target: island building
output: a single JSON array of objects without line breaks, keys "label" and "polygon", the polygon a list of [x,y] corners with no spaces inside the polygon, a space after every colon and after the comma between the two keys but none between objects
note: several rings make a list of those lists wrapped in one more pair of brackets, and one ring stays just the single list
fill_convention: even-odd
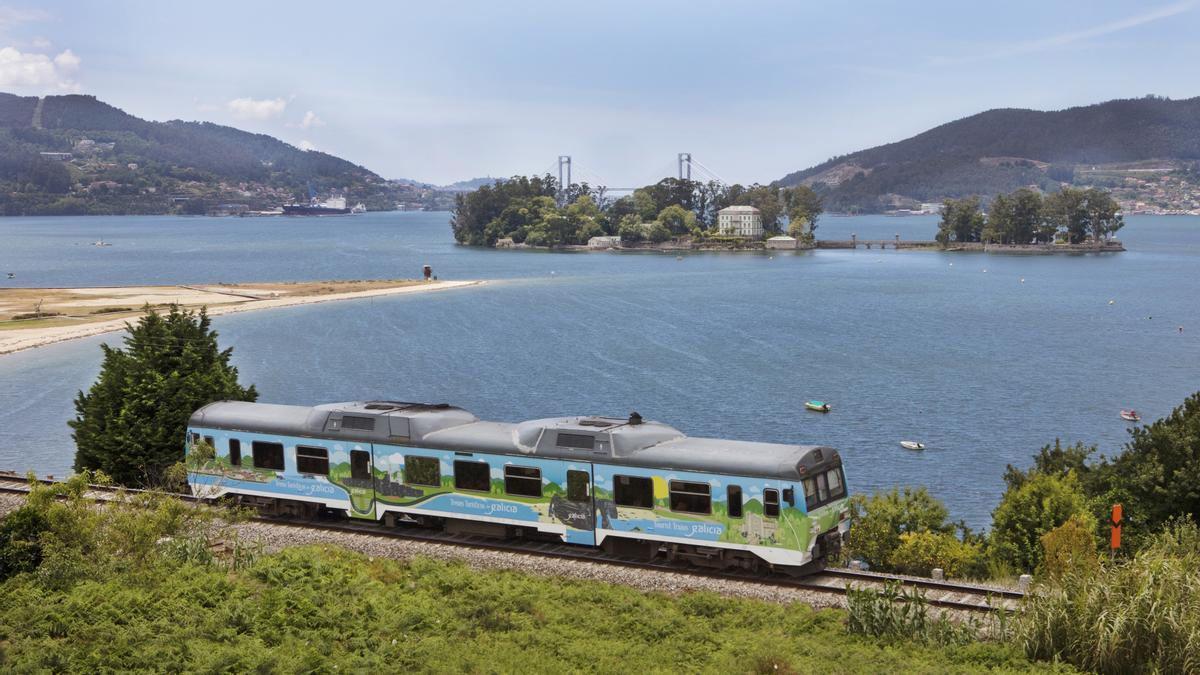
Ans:
[{"label": "island building", "polygon": [[717,222],[718,231],[723,235],[753,238],[761,238],[764,233],[761,211],[753,206],[732,206],[719,210]]},{"label": "island building", "polygon": [[587,243],[588,249],[609,249],[621,246],[621,236],[596,236],[590,238]]},{"label": "island building", "polygon": [[783,235],[771,237],[767,240],[765,245],[767,249],[789,250],[798,248],[798,240],[794,237]]}]

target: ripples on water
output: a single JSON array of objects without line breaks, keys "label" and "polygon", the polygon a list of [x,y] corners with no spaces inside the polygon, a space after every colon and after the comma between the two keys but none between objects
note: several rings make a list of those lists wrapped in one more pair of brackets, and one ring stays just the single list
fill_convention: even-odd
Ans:
[{"label": "ripples on water", "polygon": [[[443,214],[417,213],[328,219],[85,218],[0,220],[0,271],[14,271],[21,286],[52,286],[415,276],[425,263],[443,278],[502,279],[485,287],[406,297],[378,298],[218,317],[223,345],[233,345],[243,381],[256,383],[264,401],[302,404],[378,397],[452,402],[487,418],[510,420],[578,413],[624,415],[633,409],[695,435],[835,445],[842,451],[853,488],[862,492],[893,485],[926,485],[971,525],[985,525],[1001,490],[1005,463],[1027,465],[1037,448],[1058,438],[1096,443],[1111,455],[1127,437],[1118,409],[1136,406],[1148,420],[1165,414],[1199,386],[1200,322],[1195,324],[1200,294],[1200,219],[1132,217],[1122,234],[1131,251],[1120,255],[1055,257],[879,251],[756,254],[618,255],[473,250],[454,246]],[[61,473],[69,469],[74,451],[65,422],[73,413],[71,398],[97,375],[100,342],[120,339],[111,335],[0,357],[0,467]],[[936,227],[934,218],[826,218],[818,233],[825,237],[929,238]],[[800,409],[809,397],[830,401],[835,411],[823,416]],[[928,448],[919,454],[898,447],[899,439],[921,439]],[[100,237],[115,244],[107,249],[86,245]]]}]

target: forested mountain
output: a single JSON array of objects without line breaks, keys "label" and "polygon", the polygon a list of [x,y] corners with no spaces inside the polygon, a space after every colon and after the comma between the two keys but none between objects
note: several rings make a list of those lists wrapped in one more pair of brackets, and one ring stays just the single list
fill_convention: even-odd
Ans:
[{"label": "forested mountain", "polygon": [[131,213],[204,212],[229,201],[253,208],[270,208],[296,198],[306,198],[309,185],[322,197],[344,189],[351,203],[364,202],[372,209],[389,209],[413,187],[393,185],[367,169],[323,152],[302,150],[272,137],[205,122],[145,121],[87,95],[24,97],[0,93],[0,211],[8,214],[67,213]]},{"label": "forested mountain", "polygon": [[873,211],[976,194],[990,196],[1030,185],[1052,190],[1062,183],[1089,183],[1083,172],[1097,166],[1169,159],[1162,168],[1195,172],[1200,155],[1200,97],[1175,101],[1155,96],[1139,99],[1119,100],[1058,111],[995,109],[945,124],[908,139],[833,158],[817,166],[782,177],[777,183],[784,186],[808,184],[823,194],[827,208],[834,211]]}]

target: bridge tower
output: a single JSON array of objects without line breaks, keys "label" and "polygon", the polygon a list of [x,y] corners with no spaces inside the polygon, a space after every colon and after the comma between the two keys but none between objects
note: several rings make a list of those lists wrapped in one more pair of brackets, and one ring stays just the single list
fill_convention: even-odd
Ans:
[{"label": "bridge tower", "polygon": [[692,157],[691,153],[678,153],[677,157],[678,167],[678,178],[681,180],[691,180],[692,176]]}]

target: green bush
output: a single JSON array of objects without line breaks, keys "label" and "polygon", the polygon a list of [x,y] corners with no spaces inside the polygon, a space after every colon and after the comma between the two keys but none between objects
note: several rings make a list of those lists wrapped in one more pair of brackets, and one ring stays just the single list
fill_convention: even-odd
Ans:
[{"label": "green bush", "polygon": [[40,563],[42,557],[41,534],[49,528],[46,517],[38,510],[26,506],[9,513],[0,524],[0,581],[20,573],[34,571]]},{"label": "green bush", "polygon": [[988,638],[1007,638],[1007,615],[999,612],[991,614],[984,620],[977,619],[962,621],[951,620],[945,612],[933,616],[922,592],[916,589],[906,590],[897,582],[889,582],[881,589],[847,587],[848,620],[847,628],[850,633],[870,636],[886,641],[940,645],[962,645]]},{"label": "green bush", "polygon": [[1099,564],[1096,538],[1093,531],[1093,524],[1083,517],[1077,515],[1070,518],[1060,526],[1042,535],[1041,540],[1044,555],[1042,569],[1044,573],[1053,578],[1059,578],[1074,570],[1085,571],[1095,571]]},{"label": "green bush", "polygon": [[1061,577],[1035,589],[1015,627],[1017,639],[1030,657],[1041,659],[1061,659],[1081,668],[1102,673],[1200,673],[1200,549],[1200,529],[1191,521],[1176,524],[1154,537],[1129,561],[1102,562],[1096,569],[1078,566],[1065,572]]},{"label": "green bush", "polygon": [[941,568],[948,577],[961,577],[969,570],[974,569],[982,555],[982,547],[975,543],[965,543],[953,535],[941,532],[920,531],[901,534],[899,544],[889,557],[889,566],[897,572],[915,575],[929,576],[934,568]]},{"label": "green bush", "polygon": [[1043,558],[1042,536],[1073,518],[1078,518],[1094,531],[1097,523],[1089,511],[1088,502],[1072,472],[1064,477],[1049,474],[1033,473],[1018,487],[1010,487],[993,513],[993,525],[990,538],[990,551],[997,559],[1021,571],[1033,571],[1041,566]]},{"label": "green bush", "polygon": [[946,523],[948,511],[942,503],[930,495],[925,488],[906,488],[902,490],[894,489],[886,492],[878,492],[868,497],[860,494],[853,495],[850,500],[852,526],[849,535],[846,554],[866,561],[872,568],[882,570],[891,569],[893,552],[901,545],[901,534],[917,532],[952,533],[954,526]]}]

